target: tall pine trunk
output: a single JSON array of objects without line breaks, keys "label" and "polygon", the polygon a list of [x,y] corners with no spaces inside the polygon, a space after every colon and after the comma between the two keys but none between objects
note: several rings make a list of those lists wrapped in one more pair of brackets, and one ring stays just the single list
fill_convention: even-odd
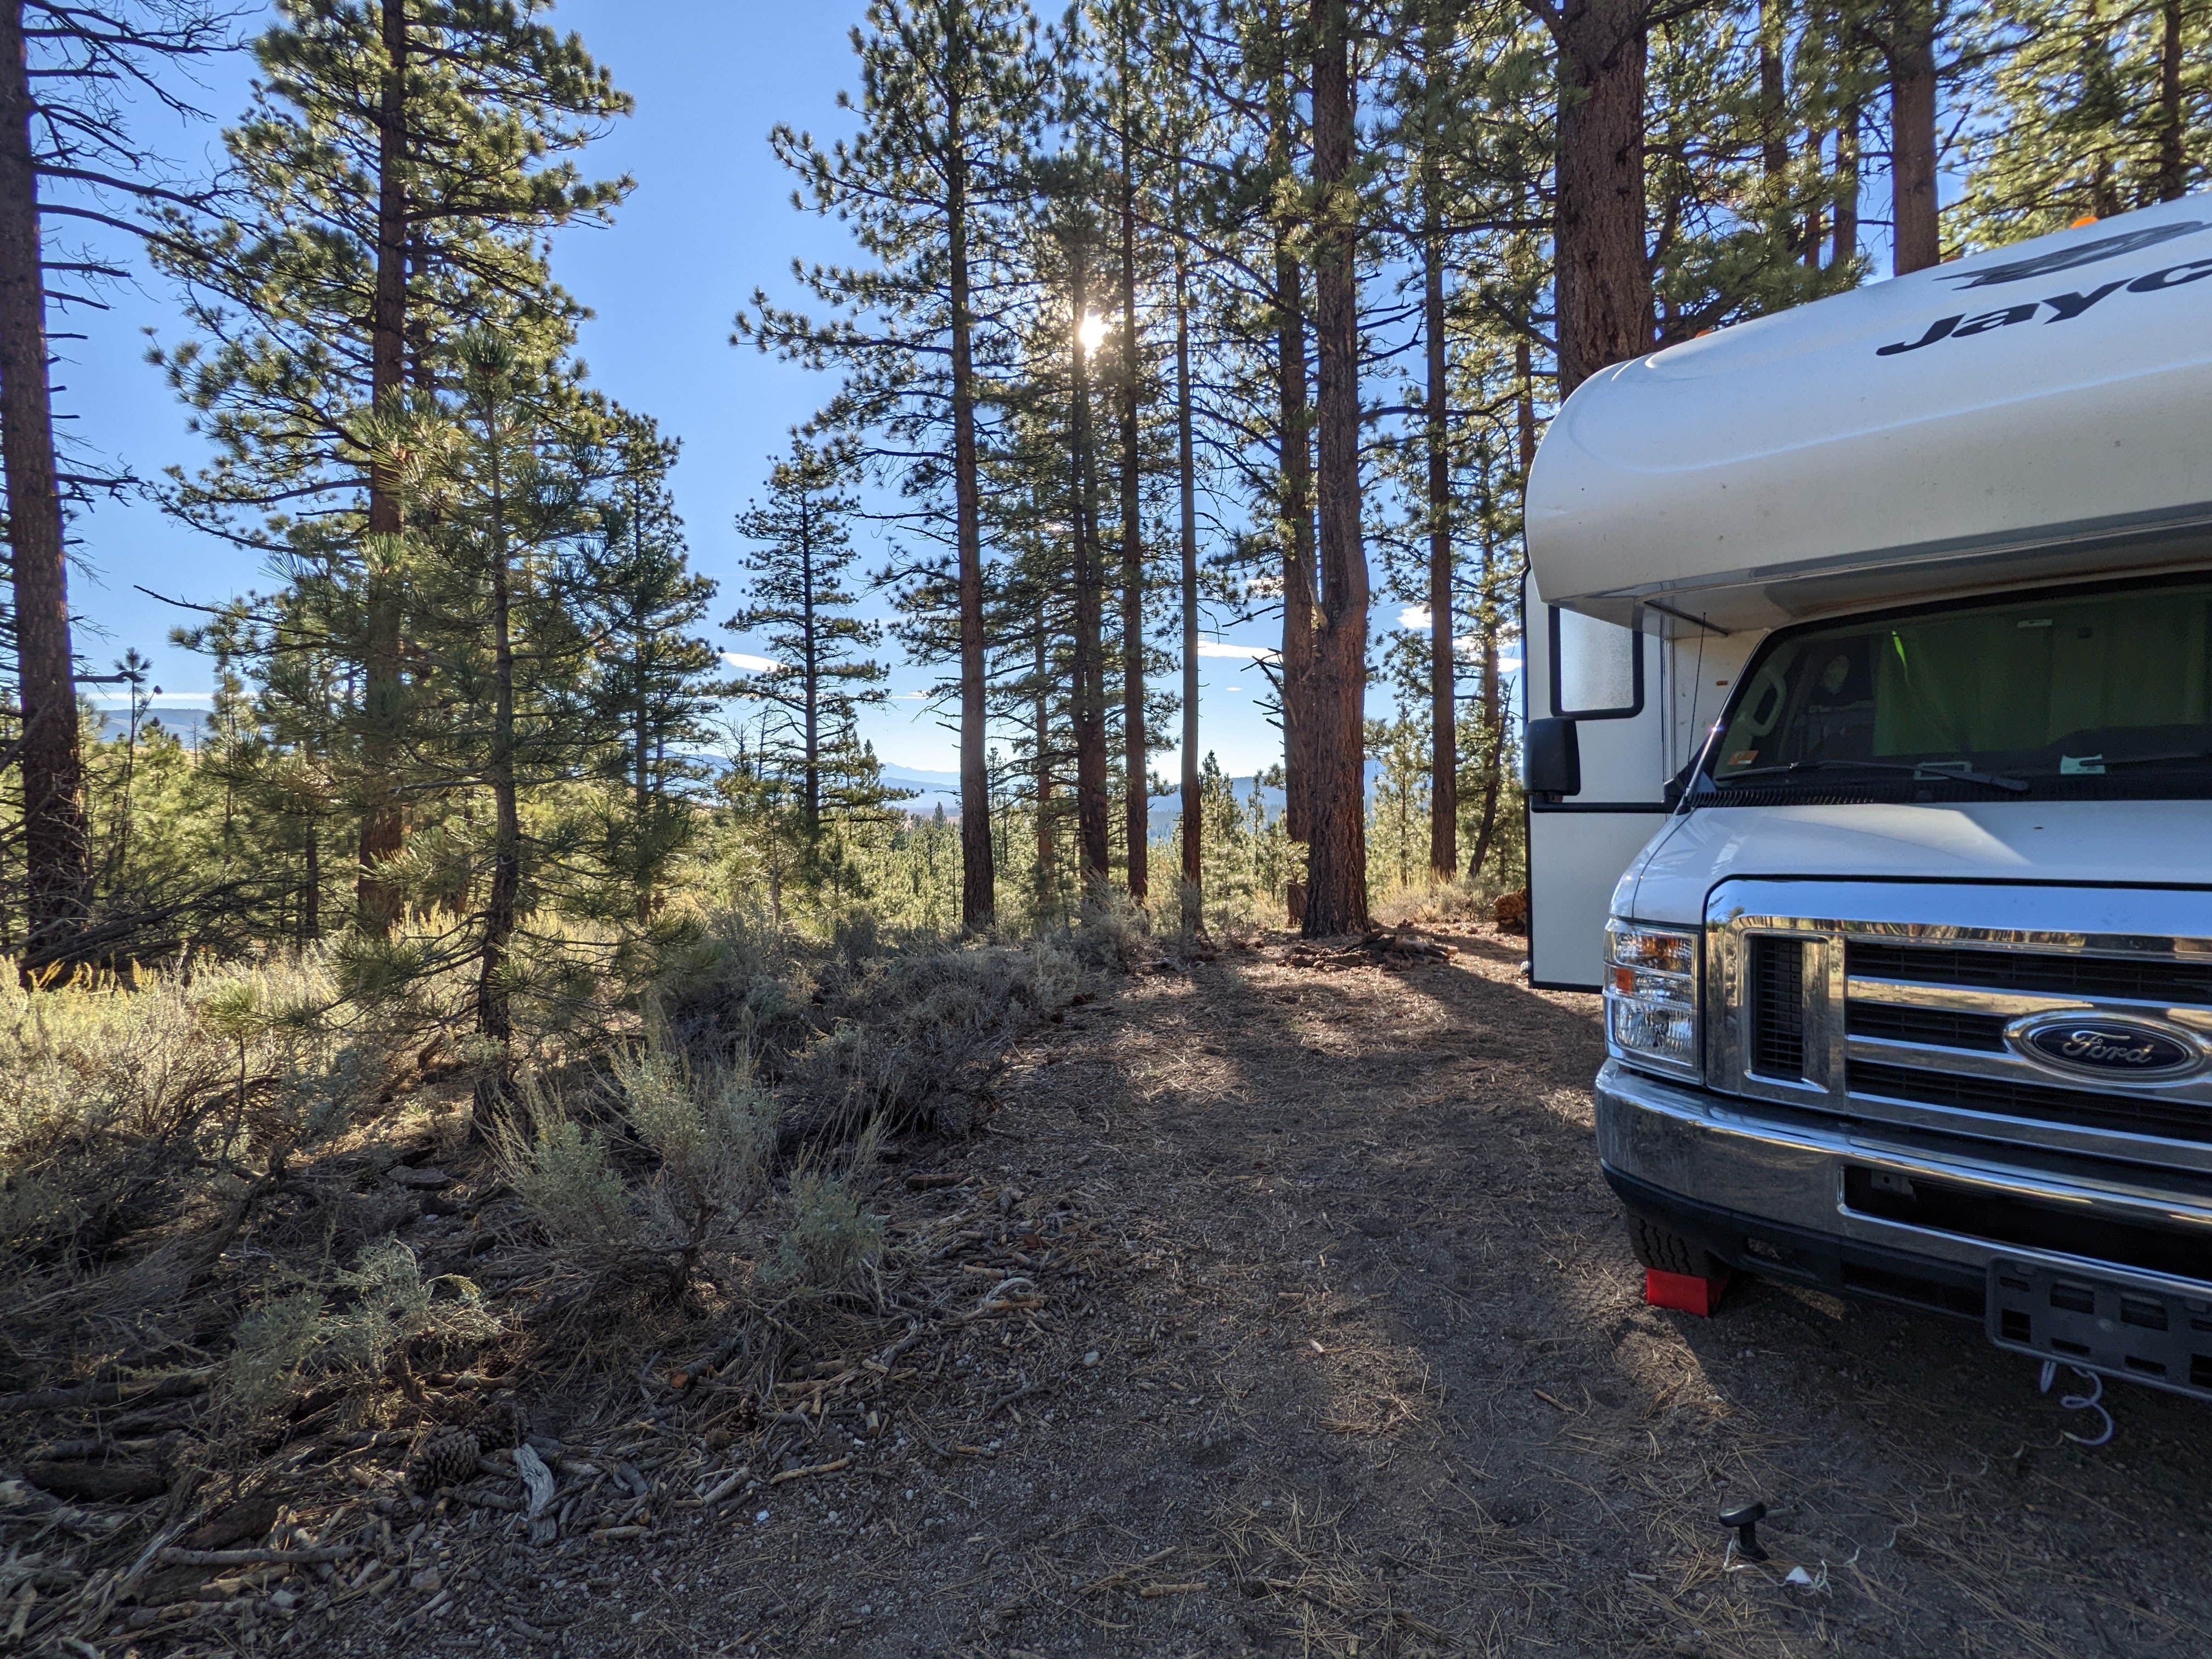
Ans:
[{"label": "tall pine trunk", "polygon": [[803,764],[802,829],[810,862],[818,858],[821,832],[820,661],[816,611],[813,532],[809,501],[803,492],[800,498],[799,543],[803,648]]},{"label": "tall pine trunk", "polygon": [[320,887],[320,852],[319,827],[312,817],[307,823],[304,833],[302,888],[301,891],[299,937],[302,943],[311,941],[319,936]]},{"label": "tall pine trunk", "polygon": [[1071,482],[1073,498],[1073,732],[1076,756],[1076,793],[1079,884],[1085,901],[1097,896],[1107,879],[1109,860],[1109,799],[1103,651],[1103,576],[1097,544],[1087,349],[1083,337],[1088,302],[1088,249],[1079,238],[1069,240],[1071,315]]},{"label": "tall pine trunk", "polygon": [[1370,581],[1361,537],[1360,421],[1356,252],[1358,204],[1352,175],[1354,137],[1347,0],[1310,0],[1313,40],[1312,119],[1316,213],[1315,243],[1320,602],[1311,690],[1311,764],[1308,790],[1308,878],[1304,932],[1310,938],[1364,928],[1368,918],[1364,801],[1364,690]]},{"label": "tall pine trunk", "polygon": [[946,216],[961,691],[960,745],[963,927],[973,933],[989,927],[996,905],[986,742],[988,714],[978,466],[974,380],[965,140],[957,103],[948,111]]},{"label": "tall pine trunk", "polygon": [[[494,516],[491,527],[490,569],[495,697],[488,780],[493,796],[495,817],[493,851],[477,1000],[477,1030],[498,1052],[495,1070],[477,1085],[476,1105],[479,1132],[489,1131],[489,1117],[505,1100],[511,1086],[509,1050],[512,1036],[510,997],[504,976],[517,924],[520,886],[521,850],[515,746],[514,663],[511,623],[511,574],[502,507],[503,469],[499,456],[507,434],[495,425],[492,433]],[[504,420],[502,410],[492,416],[495,423]]]},{"label": "tall pine trunk", "polygon": [[1888,45],[1891,82],[1894,274],[1902,275],[1939,264],[1942,257],[1937,210],[1937,74],[1935,48],[1937,0],[1897,0],[1895,21]]},{"label": "tall pine trunk", "polygon": [[1425,446],[1429,553],[1431,756],[1430,872],[1433,881],[1448,883],[1457,874],[1457,789],[1456,668],[1454,637],[1452,477],[1445,280],[1448,245],[1443,222],[1440,64],[1445,60],[1449,28],[1432,7],[1425,25],[1422,202],[1424,275],[1423,312],[1426,371]]},{"label": "tall pine trunk", "polygon": [[1778,187],[1786,175],[1790,151],[1785,69],[1784,52],[1789,23],[1788,0],[1760,0],[1759,13],[1759,49],[1761,173],[1770,187]]},{"label": "tall pine trunk", "polygon": [[1036,910],[1041,923],[1053,902],[1056,886],[1056,854],[1051,742],[1052,738],[1048,645],[1050,636],[1047,601],[1041,593],[1037,606],[1033,665],[1033,709],[1036,813],[1035,834]]},{"label": "tall pine trunk", "polygon": [[[1187,246],[1178,237],[1175,252],[1176,354],[1182,632],[1181,790],[1182,918],[1185,928],[1194,931],[1203,926],[1202,815],[1200,763],[1198,552],[1195,510],[1195,472],[1189,341]],[[1179,225],[1181,203],[1178,194],[1176,218]]]},{"label": "tall pine trunk", "polygon": [[[1469,880],[1478,878],[1486,862],[1494,836],[1504,783],[1505,736],[1504,702],[1498,647],[1503,613],[1495,592],[1495,550],[1486,512],[1479,520],[1482,526],[1479,590],[1482,597],[1478,624],[1481,663],[1480,686],[1481,797],[1474,846],[1467,866]],[[1515,342],[1516,425],[1517,443],[1518,487],[1524,489],[1537,445],[1533,350],[1525,335]],[[1486,470],[1484,490],[1490,489]]]},{"label": "tall pine trunk", "polygon": [[1149,769],[1145,714],[1144,550],[1141,515],[1141,468],[1139,416],[1141,366],[1136,302],[1136,216],[1128,118],[1124,110],[1120,208],[1121,312],[1121,687],[1127,886],[1132,900],[1142,904],[1148,896]]},{"label": "tall pine trunk", "polygon": [[[366,562],[367,637],[364,666],[363,813],[356,903],[362,924],[374,931],[387,931],[398,921],[403,895],[378,872],[404,848],[405,826],[398,781],[402,689],[400,578],[393,566],[395,540],[404,529],[399,477],[381,454],[369,464],[368,529],[373,542]],[[378,107],[378,190],[375,256],[370,319],[371,404],[381,413],[392,410],[404,392],[407,349],[407,254],[410,230],[405,177],[409,39],[404,0],[380,0],[380,35],[386,59]]]},{"label": "tall pine trunk", "polygon": [[2155,177],[2156,195],[2160,201],[2179,200],[2186,192],[2183,77],[2185,64],[2182,0],[2162,0],[2158,111],[2158,164]]},{"label": "tall pine trunk", "polygon": [[36,107],[26,58],[22,0],[0,0],[0,436],[4,436],[4,467],[22,728],[21,761],[25,820],[27,960],[31,966],[64,957],[83,923],[89,896],[89,850],[76,697],[63,509],[55,457],[42,272],[42,240],[32,125]]},{"label": "tall pine trunk", "polygon": [[1859,232],[1860,157],[1859,132],[1863,113],[1861,105],[1855,100],[1847,102],[1839,116],[1836,137],[1836,179],[1830,264],[1841,266],[1857,257]]},{"label": "tall pine trunk", "polygon": [[1283,636],[1279,668],[1285,754],[1285,831],[1291,841],[1308,839],[1311,733],[1309,704],[1315,644],[1315,543],[1311,416],[1309,397],[1302,276],[1295,259],[1279,247],[1276,261],[1278,329],[1277,354],[1281,515],[1284,520]]},{"label": "tall pine trunk", "polygon": [[[1316,550],[1304,301],[1302,276],[1285,226],[1277,225],[1273,246],[1279,487],[1283,569],[1283,641],[1279,667],[1284,744],[1285,830],[1291,842],[1304,842],[1309,834],[1310,721],[1307,708],[1314,648]],[[1270,167],[1275,177],[1287,183],[1294,174],[1294,101],[1297,90],[1287,50],[1270,83]],[[1290,32],[1278,13],[1277,39],[1288,40]]]},{"label": "tall pine trunk", "polygon": [[1562,399],[1595,370],[1648,351],[1653,334],[1652,294],[1645,239],[1644,111],[1649,0],[1567,0],[1559,15],[1559,94],[1555,238],[1559,391]]}]

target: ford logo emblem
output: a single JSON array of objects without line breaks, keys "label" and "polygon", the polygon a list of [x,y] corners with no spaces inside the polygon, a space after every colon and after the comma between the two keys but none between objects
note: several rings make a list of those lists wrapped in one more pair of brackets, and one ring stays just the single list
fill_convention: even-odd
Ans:
[{"label": "ford logo emblem", "polygon": [[2008,1033],[2014,1045],[2044,1064],[2071,1072],[2107,1078],[2170,1079],[2197,1071],[2204,1062],[2203,1050],[2182,1034],[2142,1022],[2082,1014],[2046,1015],[2017,1024]]}]

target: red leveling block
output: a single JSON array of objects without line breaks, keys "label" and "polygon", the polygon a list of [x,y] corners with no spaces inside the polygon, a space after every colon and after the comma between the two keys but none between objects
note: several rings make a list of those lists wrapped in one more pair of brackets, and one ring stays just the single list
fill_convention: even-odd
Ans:
[{"label": "red leveling block", "polygon": [[1725,1268],[1718,1277],[1709,1278],[1665,1272],[1656,1268],[1647,1268],[1645,1297],[1648,1305],[1709,1317],[1717,1310],[1729,1279]]}]

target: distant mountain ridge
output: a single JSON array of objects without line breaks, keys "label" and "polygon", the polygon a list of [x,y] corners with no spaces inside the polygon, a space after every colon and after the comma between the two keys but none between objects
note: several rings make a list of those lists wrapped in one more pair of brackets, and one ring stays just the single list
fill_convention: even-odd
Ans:
[{"label": "distant mountain ridge", "polygon": [[[957,774],[887,764],[881,768],[885,782],[915,793],[898,805],[917,817],[929,817],[941,805],[949,819],[958,817],[960,806]],[[1157,841],[1172,834],[1182,810],[1179,790],[1152,798],[1148,816],[1151,837]],[[1278,786],[1261,785],[1261,795],[1270,823],[1281,815],[1285,799],[1283,790]],[[1250,775],[1229,779],[1236,799],[1241,806],[1250,799],[1255,779]],[[1382,771],[1382,763],[1370,759],[1365,763],[1366,799],[1371,804]]]},{"label": "distant mountain ridge", "polygon": [[[948,818],[957,819],[960,812],[960,790],[957,773],[886,763],[880,768],[884,781],[891,787],[912,793],[897,805],[915,817],[928,817],[941,806]],[[141,721],[142,732],[157,718],[165,730],[188,747],[201,740],[214,710],[204,706],[166,706],[149,710]],[[1180,792],[1153,797],[1149,806],[1150,834],[1155,841],[1172,835],[1181,811]],[[128,733],[127,714],[118,707],[102,709],[103,737],[119,739]],[[1285,794],[1279,787],[1262,785],[1260,791],[1270,823],[1281,815]],[[1232,790],[1240,806],[1249,801],[1255,781],[1253,775],[1231,778]],[[1366,762],[1366,794],[1371,804],[1382,769],[1379,761]]]}]

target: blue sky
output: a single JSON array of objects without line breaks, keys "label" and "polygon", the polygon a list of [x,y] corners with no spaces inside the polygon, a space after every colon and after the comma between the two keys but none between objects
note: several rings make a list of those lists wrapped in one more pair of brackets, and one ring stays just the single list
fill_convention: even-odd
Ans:
[{"label": "blue sky", "polygon": [[[828,380],[726,343],[733,315],[757,285],[792,299],[791,259],[838,258],[847,247],[839,228],[791,207],[789,179],[770,155],[766,135],[778,120],[831,134],[850,119],[836,108],[836,93],[853,82],[848,33],[861,4],[654,0],[563,0],[553,21],[577,31],[636,101],[636,112],[585,157],[599,176],[630,173],[637,187],[611,229],[565,232],[556,246],[556,276],[597,313],[584,327],[580,350],[598,385],[684,441],[675,486],[696,568],[723,582],[715,620],[737,609],[741,547],[731,525],[788,435],[829,394]],[[198,701],[210,681],[204,662],[167,642],[183,614],[136,591],[136,585],[204,603],[266,581],[250,556],[174,526],[143,501],[100,505],[80,525],[86,570],[75,578],[75,608],[100,631],[81,647],[98,671],[130,645],[150,655],[170,701]],[[60,404],[91,445],[149,477],[199,453],[179,406],[143,357],[145,329],[176,337],[173,298],[157,277],[112,292],[112,310],[76,323],[90,338],[62,343]],[[1255,707],[1261,678],[1247,657],[1208,654],[1202,660],[1202,738],[1233,775],[1273,763],[1279,741]],[[866,728],[886,762],[946,770],[956,765],[952,736],[920,698],[928,676],[898,664],[890,684],[896,700],[869,715]],[[222,122],[244,109],[251,65],[240,53],[205,68],[198,101]],[[187,163],[215,150],[214,126],[149,133]],[[1219,633],[1220,647],[1264,644],[1269,627],[1249,624]],[[739,653],[758,645],[715,629],[717,645]],[[1377,605],[1377,629],[1395,622],[1398,606]],[[1169,753],[1155,764],[1172,777],[1177,757]]]}]

